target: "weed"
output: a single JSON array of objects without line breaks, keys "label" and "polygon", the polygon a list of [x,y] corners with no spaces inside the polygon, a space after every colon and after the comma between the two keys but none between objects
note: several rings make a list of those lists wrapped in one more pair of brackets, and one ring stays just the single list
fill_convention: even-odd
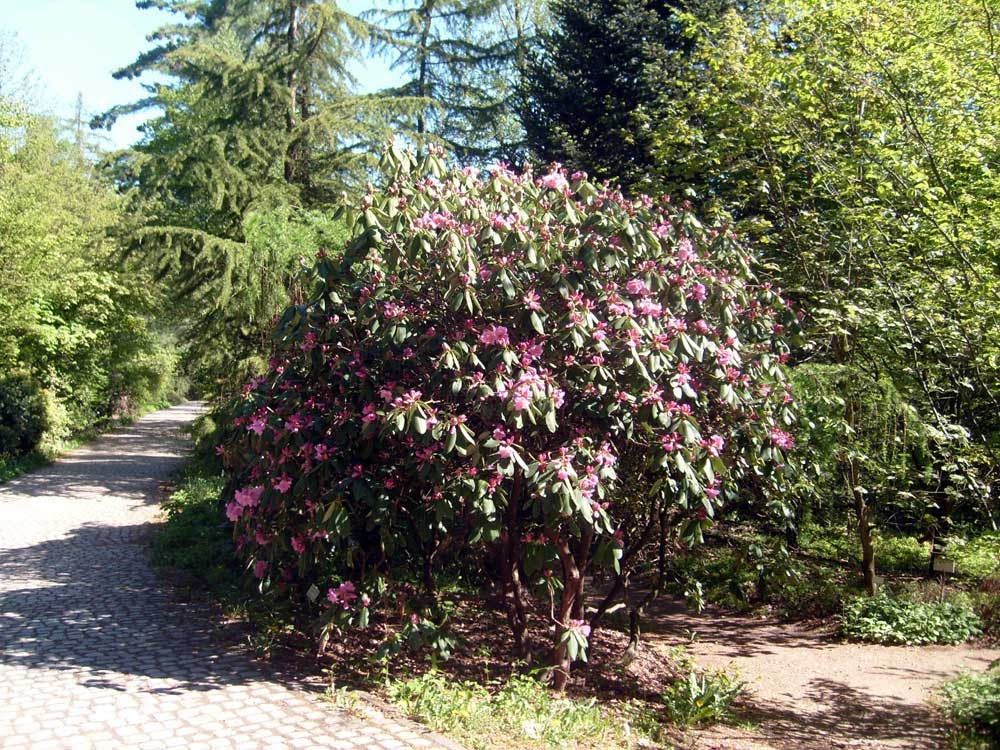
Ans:
[{"label": "weed", "polygon": [[743,693],[744,682],[723,671],[702,671],[690,668],[686,675],[680,678],[665,690],[662,696],[668,715],[675,724],[684,727],[708,723],[727,722],[733,720],[733,702]]}]

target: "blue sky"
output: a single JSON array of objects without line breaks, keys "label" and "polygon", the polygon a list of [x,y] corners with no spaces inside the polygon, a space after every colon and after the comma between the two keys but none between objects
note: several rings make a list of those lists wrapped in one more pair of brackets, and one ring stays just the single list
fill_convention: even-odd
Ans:
[{"label": "blue sky", "polygon": [[[139,52],[149,46],[146,36],[165,22],[177,19],[172,14],[151,10],[136,10],[133,0],[0,0],[0,32],[14,33],[21,47],[25,66],[33,72],[39,86],[35,99],[43,110],[60,117],[72,117],[78,94],[82,94],[86,114],[100,113],[112,106],[140,99],[144,93],[139,81],[115,81],[110,73],[133,61]],[[136,127],[143,117],[132,117],[121,120],[109,134],[108,146],[121,147],[128,145],[137,138]],[[369,61],[358,69],[358,76],[363,86],[381,85],[387,76],[383,61]],[[350,0],[341,4],[355,13],[370,4],[364,0]]]}]

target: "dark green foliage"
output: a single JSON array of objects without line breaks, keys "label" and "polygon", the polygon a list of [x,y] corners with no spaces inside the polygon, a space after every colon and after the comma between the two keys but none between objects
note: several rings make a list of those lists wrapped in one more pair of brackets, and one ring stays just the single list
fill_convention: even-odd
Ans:
[{"label": "dark green foliage", "polygon": [[157,37],[159,44],[115,75],[132,79],[151,71],[167,77],[167,83],[156,85],[152,98],[106,113],[93,124],[106,126],[122,113],[158,107],[163,111],[143,126],[144,137],[133,150],[116,155],[108,166],[129,201],[129,220],[118,227],[131,255],[153,271],[171,293],[170,307],[198,379],[206,391],[228,396],[231,383],[259,371],[267,357],[272,317],[290,301],[303,296],[296,281],[300,258],[324,250],[339,252],[344,234],[313,210],[337,202],[342,191],[364,180],[367,155],[387,136],[380,98],[352,95],[349,67],[366,27],[331,0],[188,2],[173,1],[156,4],[184,16],[189,22],[162,28]]},{"label": "dark green foliage", "polygon": [[988,750],[1000,747],[1000,665],[995,663],[990,669],[980,674],[965,674],[945,684],[941,690],[945,703],[945,711],[958,728],[960,735],[955,742],[955,746],[967,750]]},{"label": "dark green foliage", "polygon": [[[421,0],[410,2],[402,1],[398,9],[371,13],[376,48],[390,55],[392,67],[403,79],[399,84],[381,93],[400,101],[400,115],[393,120],[396,129],[415,139],[421,148],[430,140],[442,143],[464,162],[487,162],[491,157],[512,155],[519,150],[520,132],[508,130],[513,125],[512,100],[504,85],[504,77],[518,73],[511,63],[526,42],[497,23],[499,10],[504,3],[499,0]],[[518,36],[526,33],[522,26],[511,31]]]},{"label": "dark green foliage", "polygon": [[629,186],[647,183],[656,166],[653,131],[641,125],[637,116],[641,114],[657,119],[651,111],[659,107],[659,98],[670,98],[673,87],[667,75],[659,82],[649,77],[650,70],[680,71],[693,44],[687,34],[687,24],[679,14],[690,6],[700,13],[714,15],[727,6],[726,1],[689,3],[679,0],[658,3],[651,0],[556,0],[551,4],[552,29],[541,38],[541,49],[528,64],[526,112],[524,116],[529,145],[539,159],[566,163],[571,169],[584,169],[599,179],[615,179]]},{"label": "dark green foliage", "polygon": [[22,456],[35,449],[48,425],[44,398],[38,385],[25,375],[12,374],[0,378],[0,457],[13,458]]},{"label": "dark green foliage", "polygon": [[855,599],[845,605],[840,631],[845,638],[878,643],[916,645],[934,643],[957,644],[980,635],[981,624],[973,609],[964,603],[907,601],[882,594],[872,597]]}]

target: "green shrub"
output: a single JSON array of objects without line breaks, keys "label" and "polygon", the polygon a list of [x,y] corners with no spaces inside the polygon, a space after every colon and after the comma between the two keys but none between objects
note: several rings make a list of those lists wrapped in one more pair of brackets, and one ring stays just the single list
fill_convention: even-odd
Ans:
[{"label": "green shrub", "polygon": [[978,579],[983,579],[991,577],[1000,577],[1000,532],[989,532],[969,540],[965,540],[953,538],[949,540],[947,553],[949,558],[955,561],[959,573]]},{"label": "green shrub", "polygon": [[[226,513],[246,542],[239,550],[265,598],[293,605],[327,634],[363,623],[371,611],[394,611],[414,567],[456,563],[470,577],[549,574],[562,588],[551,643],[558,687],[585,648],[590,626],[572,616],[584,591],[566,578],[573,569],[616,569],[629,532],[618,525],[671,505],[678,538],[697,544],[719,507],[750,475],[759,486],[779,487],[792,437],[782,366],[795,317],[774,289],[751,280],[747,252],[664,201],[629,199],[580,175],[512,173],[499,168],[482,177],[447,165],[434,153],[419,163],[393,148],[385,161],[396,179],[382,192],[367,195],[346,213],[354,235],[340,264],[321,258],[314,268],[316,289],[308,304],[288,308],[275,335],[278,343],[269,373],[250,382],[220,449],[229,472]],[[511,636],[520,651],[536,622],[522,614],[533,606],[516,585],[508,604]],[[629,481],[649,484],[640,494],[624,493]],[[507,554],[498,549],[523,537]]]},{"label": "green shrub", "polygon": [[983,634],[988,637],[1000,640],[1000,577],[982,580],[977,591],[969,593],[970,601],[982,623]]},{"label": "green shrub", "polygon": [[945,684],[942,689],[945,702],[945,710],[955,724],[960,734],[956,744],[964,748],[1000,748],[1000,671],[995,662],[994,667],[982,674],[965,674]]},{"label": "green shrub", "polygon": [[930,546],[928,542],[919,540],[911,535],[878,535],[875,540],[875,556],[876,564],[881,571],[885,572],[908,573],[923,573],[928,567],[930,556]]},{"label": "green shrub", "polygon": [[734,701],[743,691],[744,683],[723,671],[711,672],[701,672],[691,667],[685,677],[680,678],[663,693],[662,698],[670,718],[676,724],[683,727],[706,723],[725,722],[732,718],[732,709]]},{"label": "green shrub", "polygon": [[15,457],[25,455],[37,447],[48,425],[45,401],[41,390],[27,375],[11,374],[0,378],[0,454]]},{"label": "green shrub", "polygon": [[972,607],[963,602],[928,602],[908,601],[881,594],[875,597],[863,597],[852,600],[845,605],[840,630],[842,636],[852,639],[877,643],[914,645],[935,643],[944,644],[959,644],[981,633],[981,622]]}]

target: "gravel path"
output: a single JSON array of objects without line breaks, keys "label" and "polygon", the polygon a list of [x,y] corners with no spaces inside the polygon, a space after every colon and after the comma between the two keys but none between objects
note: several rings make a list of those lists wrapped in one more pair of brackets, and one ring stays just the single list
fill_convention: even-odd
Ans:
[{"label": "gravel path", "polygon": [[734,667],[749,685],[753,729],[718,727],[698,734],[697,747],[724,750],[828,750],[832,748],[902,748],[917,750],[947,747],[942,721],[932,704],[937,685],[964,670],[981,672],[1000,657],[1000,649],[969,645],[955,646],[898,647],[838,642],[830,632],[712,610],[697,616],[675,601],[658,607],[648,618],[646,641],[649,648],[665,650],[679,643],[677,633],[695,638],[687,646],[701,666]]},{"label": "gravel path", "polygon": [[421,748],[454,747],[415,724],[380,718],[361,719],[319,702],[309,687],[293,683],[239,651],[222,646],[211,637],[212,622],[202,611],[175,601],[150,570],[146,541],[157,516],[159,484],[182,464],[187,442],[177,429],[198,415],[199,405],[191,403],[156,413],[61,458],[57,463],[0,486],[0,748],[140,748],[233,749],[272,748]]}]

